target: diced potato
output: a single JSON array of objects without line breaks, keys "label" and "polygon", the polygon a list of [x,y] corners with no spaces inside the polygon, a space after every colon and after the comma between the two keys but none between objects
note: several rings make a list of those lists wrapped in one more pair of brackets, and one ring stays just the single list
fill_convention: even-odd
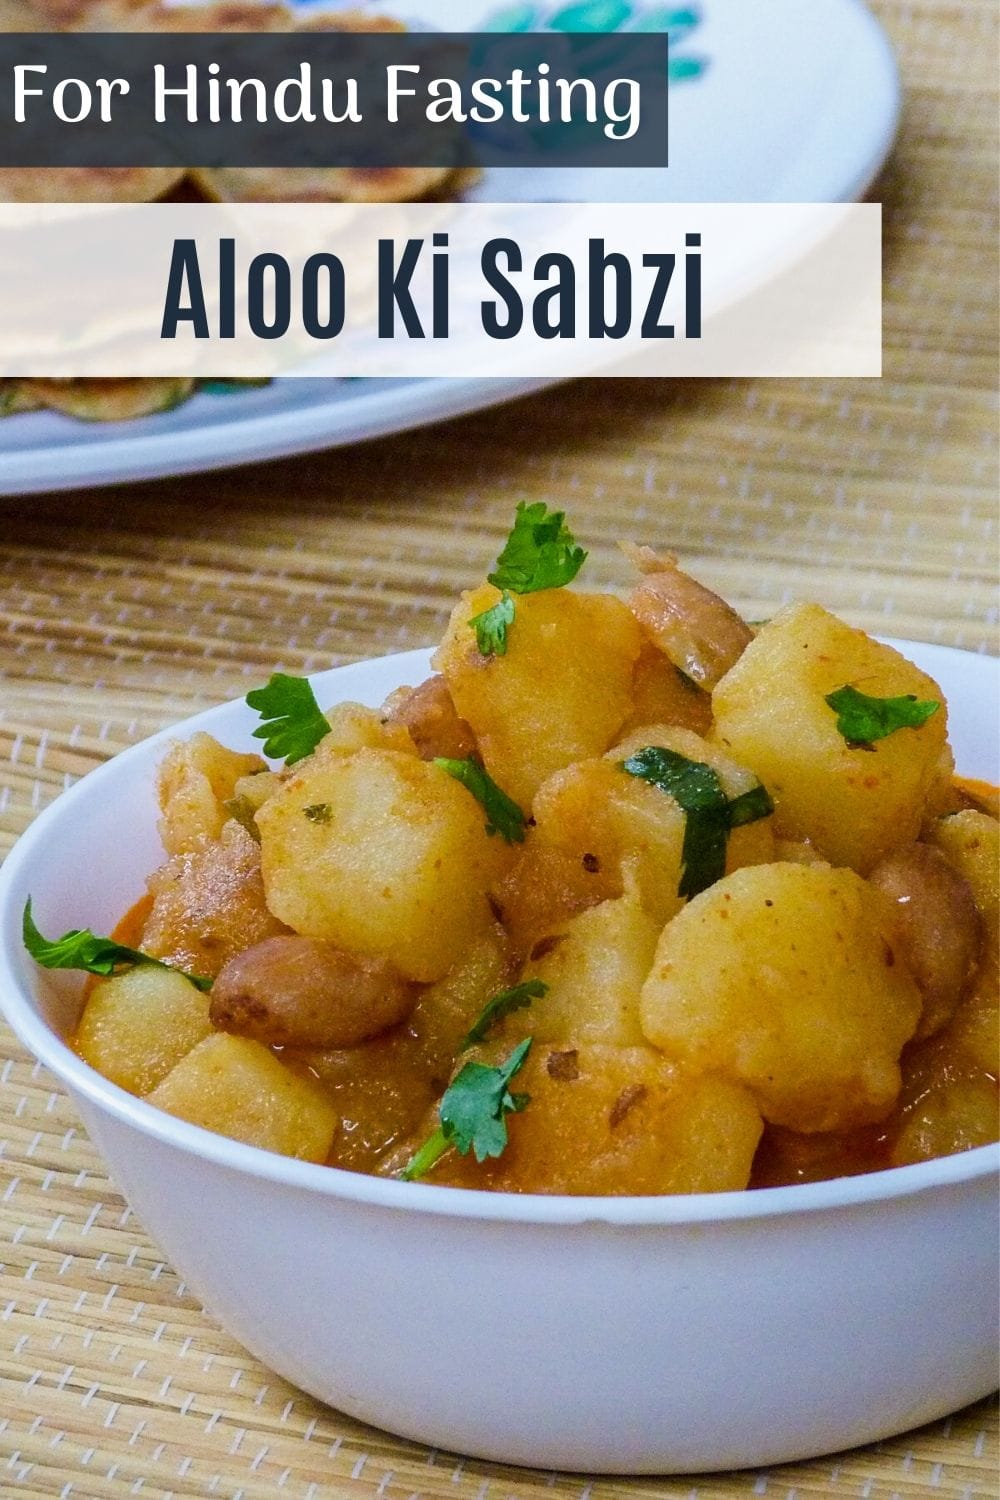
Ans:
[{"label": "diced potato", "polygon": [[[834,864],[850,866],[863,875],[894,848],[917,839],[945,747],[947,719],[943,695],[936,683],[892,649],[841,622],[816,605],[794,605],[782,611],[763,628],[713,692],[714,741],[757,773],[775,800],[777,835],[794,840],[808,839]],[[825,696],[849,684],[874,697],[915,696],[941,703],[941,708],[919,729],[902,729],[877,742],[871,749],[851,748],[837,730],[837,714],[825,703]]]},{"label": "diced potato", "polygon": [[891,1165],[897,1166],[910,1164],[956,1153],[991,1143],[997,1139],[1000,1102],[996,1083],[986,1077],[960,1080],[934,1089],[912,1109],[892,1144]]},{"label": "diced potato", "polygon": [[199,732],[186,741],[172,743],[160,767],[157,786],[161,810],[160,833],[167,854],[176,855],[190,853],[219,838],[224,824],[230,816],[223,804],[235,797],[238,780],[267,768],[259,755],[237,753],[224,747],[208,734]]},{"label": "diced potato", "polygon": [[[559,1049],[536,1043],[512,1087],[531,1096],[524,1112],[508,1116],[509,1144],[500,1158],[481,1164],[450,1151],[426,1179],[431,1183],[519,1192],[612,1195],[653,1195],[740,1190],[747,1185],[762,1120],[747,1091],[718,1077],[690,1076],[673,1068],[648,1047],[623,1048],[592,1045]],[[493,1064],[508,1053],[494,1048],[482,1055]],[[424,1123],[433,1129],[435,1118]]]},{"label": "diced potato", "polygon": [[996,950],[985,956],[977,977],[942,1037],[945,1046],[966,1059],[978,1070],[995,1078],[1000,1072],[1000,985]]},{"label": "diced potato", "polygon": [[850,871],[814,866],[775,864],[739,870],[691,901],[663,930],[652,972],[643,989],[640,1014],[646,1037],[673,1059],[740,1080],[751,1090],[766,1120],[803,1132],[849,1129],[879,1119],[890,1111],[900,1088],[899,1056],[904,1043],[913,1035],[922,1009],[919,990],[891,947],[892,921],[878,892]]},{"label": "diced potato", "polygon": [[995,953],[1000,935],[1000,824],[990,816],[974,810],[967,810],[941,820],[934,825],[928,837],[970,886],[985,927],[984,951]]},{"label": "diced potato", "polygon": [[221,839],[186,854],[175,856],[149,879],[148,886],[153,899],[139,945],[145,951],[184,970],[213,978],[231,958],[244,949],[287,930],[267,909],[261,872],[260,849],[248,832],[234,821],[225,824]]},{"label": "diced potato", "polygon": [[711,696],[687,678],[653,645],[644,643],[635,668],[633,683],[633,712],[620,732],[622,738],[647,725],[676,725],[703,735],[708,732],[712,721]]},{"label": "diced potato", "polygon": [[288,1156],[319,1163],[327,1160],[338,1123],[337,1112],[316,1084],[285,1067],[265,1045],[249,1039],[218,1033],[207,1038],[185,1056],[147,1096],[150,1103],[182,1119],[238,1141]]},{"label": "diced potato", "polygon": [[[689,760],[709,765],[717,774],[726,797],[732,801],[760,785],[760,778],[752,771],[691,730],[664,725],[650,725],[634,731],[609,750],[606,758],[617,763],[630,758],[644,748],[655,746],[671,750]],[[726,873],[750,865],[774,861],[773,819],[769,817],[731,830],[727,843]]]},{"label": "diced potato", "polygon": [[491,890],[491,903],[509,936],[514,951],[525,959],[538,941],[545,939],[575,914],[621,893],[622,884],[619,870],[601,866],[598,857],[590,851],[567,851],[552,845],[534,828],[530,828],[526,840],[510,869]]},{"label": "diced potato", "polygon": [[337,1050],[303,1052],[288,1061],[316,1073],[342,1121],[329,1158],[331,1164],[351,1170],[374,1172],[383,1156],[414,1131],[445,1089],[457,1050],[487,1002],[510,984],[512,977],[504,936],[497,927],[479,939],[443,979],[425,989],[406,1024],[364,1045]]},{"label": "diced potato", "polygon": [[138,1096],[148,1093],[185,1055],[213,1031],[209,1016],[209,998],[180,974],[150,965],[142,965],[94,985],[89,995],[75,1036],[75,1048],[81,1057],[105,1077]]},{"label": "diced potato", "polygon": [[435,1070],[439,1078],[443,1067],[446,1075],[465,1037],[489,1000],[513,983],[516,971],[507,939],[501,926],[495,925],[477,939],[442,978],[422,991],[408,1025],[409,1030],[420,1039],[426,1053],[433,1056]]},{"label": "diced potato", "polygon": [[894,1165],[950,1153],[995,1140],[1000,1134],[1000,1098],[996,1088],[1000,1050],[1000,1002],[997,954],[989,951],[971,987],[949,1024],[932,1038],[906,1048],[903,1057],[903,1087],[897,1108],[886,1126]]},{"label": "diced potato", "polygon": [[235,784],[235,799],[244,802],[250,812],[255,813],[273,795],[278,791],[283,783],[283,778],[279,773],[270,771],[260,771],[241,778]]},{"label": "diced potato", "polygon": [[[383,749],[416,756],[417,750],[404,724],[390,720],[384,712],[351,702],[343,702],[332,708],[326,715],[331,732],[321,740],[314,753],[313,762],[318,763],[331,757],[349,755],[360,749]],[[307,763],[302,761],[295,769],[302,772]]]},{"label": "diced potato", "polygon": [[604,753],[634,709],[633,676],[641,645],[640,629],[625,605],[613,597],[557,589],[516,597],[516,617],[508,632],[506,656],[482,657],[468,621],[498,603],[500,592],[486,583],[460,599],[433,664],[445,677],[457,712],[473,731],[487,770],[502,788],[525,809],[547,776],[573,762]]},{"label": "diced potato", "polygon": [[547,995],[532,1002],[530,1011],[513,1014],[511,1023],[527,1029],[539,1043],[595,1043],[623,1047],[644,1045],[639,1018],[639,994],[653,962],[661,926],[643,910],[634,893],[594,907],[578,915],[541,945],[546,951],[531,960],[522,977],[543,980],[549,987]]},{"label": "diced potato", "polygon": [[582,761],[551,776],[539,791],[533,806],[536,840],[559,850],[583,870],[589,869],[609,882],[614,896],[623,893],[626,873],[635,881],[644,907],[661,926],[683,904],[678,894],[686,817],[676,802],[661,790],[622,771],[612,758]]},{"label": "diced potato", "polygon": [[[686,815],[669,793],[621,770],[621,763],[642,748],[654,746],[671,749],[687,758],[709,764],[718,772],[724,792],[732,799],[760,784],[755,775],[689,730],[653,724],[633,732],[599,760],[585,760],[552,775],[541,788],[532,807],[536,828],[525,849],[525,862],[547,847],[561,852],[575,870],[581,868],[604,882],[603,889],[594,884],[595,900],[622,894],[627,880],[635,881],[645,910],[662,926],[678,909]],[[770,818],[732,830],[728,840],[727,870],[772,860],[775,852]],[[554,929],[537,925],[532,936],[542,937]],[[508,903],[500,893],[500,904],[507,920]]]},{"label": "diced potato", "polygon": [[972,804],[968,801],[955,774],[955,758],[951,745],[945,743],[928,790],[924,811],[925,825],[933,823],[936,819],[947,816]]},{"label": "diced potato", "polygon": [[264,883],[271,912],[301,935],[325,939],[347,951],[388,957],[406,977],[426,983],[439,979],[494,922],[485,893],[512,858],[501,838],[486,835],[484,811],[470,793],[443,770],[414,756],[381,749],[362,749],[348,756],[312,757],[256,815],[261,834]]},{"label": "diced potato", "polygon": [[952,780],[953,794],[952,805],[942,811],[941,816],[947,816],[952,813],[965,810],[973,810],[984,813],[991,817],[994,821],[1000,819],[1000,787],[991,782],[975,778],[958,777],[954,775],[954,765],[952,761]]},{"label": "diced potato", "polygon": [[826,866],[828,863],[808,841],[800,841],[776,839],[774,847],[774,858],[776,862],[785,862],[809,865],[819,865]]}]

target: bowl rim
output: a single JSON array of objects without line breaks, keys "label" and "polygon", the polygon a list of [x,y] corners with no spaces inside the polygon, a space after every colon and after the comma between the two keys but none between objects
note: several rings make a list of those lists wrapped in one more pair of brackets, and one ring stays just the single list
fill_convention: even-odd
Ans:
[{"label": "bowl rim", "polygon": [[[0,1010],[20,1041],[76,1095],[81,1095],[115,1120],[180,1151],[254,1178],[367,1207],[454,1219],[500,1221],[521,1226],[594,1224],[626,1228],[747,1222],[879,1204],[988,1179],[1000,1172],[1000,1142],[922,1163],[862,1175],[771,1188],[685,1195],[603,1197],[510,1193],[403,1182],[297,1160],[238,1142],[167,1114],[109,1081],[77,1056],[40,1015],[28,957],[22,948],[20,894],[36,851],[47,841],[51,827],[81,802],[92,799],[128,767],[178,735],[192,733],[241,705],[239,698],[194,714],[143,739],[89,772],[51,802],[18,839],[0,869]],[[320,686],[362,677],[375,666],[426,669],[431,653],[417,650],[352,663],[309,675]],[[887,645],[916,648],[924,655],[978,662],[1000,675],[1000,659],[950,647],[889,639]]]}]

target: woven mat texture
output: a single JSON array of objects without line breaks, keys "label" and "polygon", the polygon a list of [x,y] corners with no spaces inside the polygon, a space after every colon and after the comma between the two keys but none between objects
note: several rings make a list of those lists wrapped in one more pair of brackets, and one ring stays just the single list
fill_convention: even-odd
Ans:
[{"label": "woven mat texture", "polygon": [[[997,0],[877,0],[900,56],[907,96],[903,136],[876,194],[886,203],[885,378],[879,382],[583,382],[442,427],[359,448],[228,473],[73,495],[0,501],[0,849],[71,781],[154,729],[245,690],[277,666],[299,672],[434,641],[454,594],[493,559],[517,499],[541,497],[565,509],[593,554],[588,577],[598,586],[625,582],[618,537],[674,546],[696,572],[758,616],[789,597],[816,598],[868,628],[985,651],[996,650]],[[410,1446],[320,1407],[260,1366],[207,1318],[132,1217],[54,1081],[2,1031],[0,1060],[0,1496],[166,1496],[490,1500],[554,1493],[586,1500],[636,1496],[996,1497],[998,1490],[996,1405],[991,1402],[879,1447],[771,1472],[662,1481],[596,1481],[500,1468]]]}]

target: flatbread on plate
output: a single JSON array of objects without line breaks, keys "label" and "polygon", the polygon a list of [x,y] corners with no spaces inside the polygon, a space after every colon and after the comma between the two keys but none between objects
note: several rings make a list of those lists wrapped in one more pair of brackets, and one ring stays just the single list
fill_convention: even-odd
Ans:
[{"label": "flatbread on plate", "polygon": [[[0,169],[0,202],[146,202],[186,188],[211,201],[248,202],[406,202],[427,197],[454,197],[476,174],[450,168],[260,168],[188,169],[180,168],[42,168]],[[217,0],[205,5],[168,6],[160,0],[0,0],[0,32],[54,31],[80,33],[291,32],[397,33],[406,30],[401,22],[353,11],[298,17],[288,6],[268,0]],[[193,392],[195,381],[178,379],[66,380],[0,381],[0,416],[44,406],[89,421],[123,420],[169,409]]]},{"label": "flatbread on plate", "polygon": [[[58,411],[82,420],[105,422],[127,420],[171,409],[192,395],[196,382],[192,379],[175,377],[153,378],[41,380],[26,379],[16,382],[18,400]],[[19,410],[30,409],[30,405],[15,408]]]}]

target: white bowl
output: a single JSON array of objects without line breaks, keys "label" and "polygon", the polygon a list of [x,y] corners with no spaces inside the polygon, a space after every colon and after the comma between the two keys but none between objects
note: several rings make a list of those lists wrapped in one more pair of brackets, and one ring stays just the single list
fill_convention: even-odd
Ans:
[{"label": "white bowl", "polygon": [[[386,1181],[285,1159],[182,1123],[118,1089],[79,1060],[62,1041],[76,1020],[80,976],[39,971],[21,948],[21,912],[30,893],[44,933],[86,925],[105,932],[143,889],[144,878],[162,858],[156,828],[154,773],[169,734],[160,734],[89,775],[37,819],[0,871],[0,998],[17,1035],[63,1081],[138,1217],[221,1323],[277,1372],[357,1419],[442,1448],[504,1462],[592,1472],[682,1472],[775,1464],[872,1441],[934,1419],[987,1394],[996,1384],[998,1155],[995,1147],[866,1177],[746,1193],[643,1199],[517,1197]],[[997,662],[938,647],[906,646],[907,652],[940,682],[949,698],[959,766],[968,774],[996,776]],[[426,675],[427,653],[414,653],[324,673],[314,680],[323,703],[349,697],[377,704],[390,689]],[[255,717],[239,702],[194,717],[171,734],[206,729],[234,746],[248,745]]]}]

